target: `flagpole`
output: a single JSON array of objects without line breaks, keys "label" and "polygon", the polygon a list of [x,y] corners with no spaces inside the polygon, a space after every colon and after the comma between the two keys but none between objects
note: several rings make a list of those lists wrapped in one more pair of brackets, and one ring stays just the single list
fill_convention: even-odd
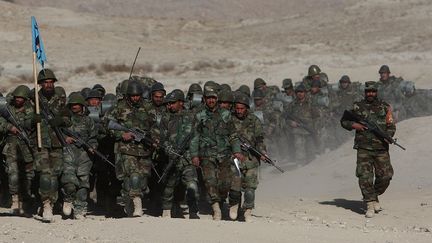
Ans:
[{"label": "flagpole", "polygon": [[[35,100],[35,109],[36,115],[40,115],[39,96],[38,90],[39,90],[37,79],[36,60],[36,52],[33,52],[33,72],[34,82]],[[39,121],[36,125],[37,131],[37,144],[39,149],[42,148],[41,128],[41,125]]]}]

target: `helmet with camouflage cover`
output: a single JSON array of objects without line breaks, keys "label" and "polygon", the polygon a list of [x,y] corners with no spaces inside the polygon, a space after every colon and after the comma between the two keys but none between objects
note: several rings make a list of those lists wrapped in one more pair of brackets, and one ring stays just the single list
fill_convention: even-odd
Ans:
[{"label": "helmet with camouflage cover", "polygon": [[378,83],[375,81],[367,81],[366,83],[365,81],[365,86],[364,90],[367,91],[377,91],[378,89]]},{"label": "helmet with camouflage cover", "polygon": [[289,79],[284,79],[282,82],[282,88],[284,89],[293,88],[293,86],[292,79],[288,78]]},{"label": "helmet with camouflage cover", "polygon": [[84,97],[78,92],[74,92],[76,93],[72,93],[68,98],[67,105],[78,104],[83,105],[81,106],[86,106],[86,102]]},{"label": "helmet with camouflage cover", "polygon": [[60,86],[56,86],[55,89],[55,94],[62,98],[66,98],[67,97],[66,92],[64,88]]},{"label": "helmet with camouflage cover", "polygon": [[54,80],[55,83],[57,80],[56,76],[55,76],[53,71],[50,69],[43,69],[39,72],[37,80],[38,84],[41,84],[43,81],[48,80]]},{"label": "helmet with camouflage cover", "polygon": [[260,89],[255,89],[252,93],[253,98],[256,99],[261,99],[265,98],[265,94],[264,91],[263,91]]},{"label": "helmet with camouflage cover", "polygon": [[194,83],[190,85],[188,91],[187,95],[190,96],[193,94],[198,93],[198,94],[202,94],[203,92],[202,88],[198,83]]},{"label": "helmet with camouflage cover", "polygon": [[262,78],[258,78],[254,80],[254,89],[256,89],[261,88],[261,87],[266,85],[266,83]]},{"label": "helmet with camouflage cover", "polygon": [[215,91],[216,92],[218,92],[220,87],[219,84],[218,85],[215,81],[209,80],[211,81],[207,81],[204,85],[204,93],[205,91],[205,90],[209,88]]},{"label": "helmet with camouflage cover", "polygon": [[26,99],[30,98],[29,97],[30,92],[30,88],[25,85],[20,85],[15,88],[15,89],[12,93],[13,96],[16,97],[20,97]]},{"label": "helmet with camouflage cover", "polygon": [[245,105],[249,108],[250,106],[250,101],[249,97],[245,94],[239,92],[239,93],[236,94],[234,101],[234,103],[244,104]]},{"label": "helmet with camouflage cover", "polygon": [[234,96],[232,92],[233,91],[225,90],[221,90],[219,93],[218,97],[218,101],[221,102],[228,102],[232,103],[234,100]]},{"label": "helmet with camouflage cover", "polygon": [[204,97],[216,97],[216,98],[218,97],[218,93],[216,89],[214,88],[216,87],[209,86],[205,86],[204,89]]},{"label": "helmet with camouflage cover", "polygon": [[141,96],[143,92],[143,90],[142,86],[140,82],[135,80],[131,80],[133,81],[130,81],[127,87],[126,95],[127,94],[129,96]]},{"label": "helmet with camouflage cover", "polygon": [[245,85],[241,85],[237,90],[246,95],[249,97],[251,96],[251,92],[249,86]]},{"label": "helmet with camouflage cover", "polygon": [[232,89],[230,85],[226,84],[221,84],[220,87],[221,91],[228,90],[228,91],[232,91]]},{"label": "helmet with camouflage cover", "polygon": [[178,101],[179,100],[184,102],[185,100],[185,96],[183,91],[179,89],[175,89],[170,93],[172,93],[176,101]]},{"label": "helmet with camouflage cover", "polygon": [[92,90],[91,90],[87,96],[84,98],[87,100],[91,98],[97,98],[102,100],[103,97],[99,90],[94,89]]},{"label": "helmet with camouflage cover", "polygon": [[154,83],[151,87],[151,93],[158,91],[162,91],[162,92],[166,93],[166,89],[165,91],[164,86],[162,83],[158,82]]},{"label": "helmet with camouflage cover", "polygon": [[382,65],[379,70],[379,73],[390,73],[390,70],[388,65]]},{"label": "helmet with camouflage cover", "polygon": [[308,76],[311,77],[317,75],[319,75],[321,73],[321,69],[316,65],[311,65],[308,70]]}]

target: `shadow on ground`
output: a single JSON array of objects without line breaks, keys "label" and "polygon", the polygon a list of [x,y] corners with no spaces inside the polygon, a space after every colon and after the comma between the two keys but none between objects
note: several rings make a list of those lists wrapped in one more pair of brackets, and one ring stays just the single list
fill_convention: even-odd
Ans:
[{"label": "shadow on ground", "polygon": [[319,202],[319,204],[324,205],[329,205],[338,207],[343,208],[349,210],[358,214],[364,214],[364,203],[363,201],[355,200],[350,200],[339,198],[338,199],[334,199],[331,201],[325,201]]}]

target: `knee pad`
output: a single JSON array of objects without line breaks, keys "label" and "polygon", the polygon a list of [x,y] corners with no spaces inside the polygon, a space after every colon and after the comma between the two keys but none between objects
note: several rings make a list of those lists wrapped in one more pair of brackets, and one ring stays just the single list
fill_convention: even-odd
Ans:
[{"label": "knee pad", "polygon": [[132,174],[129,179],[130,189],[133,190],[140,190],[142,188],[143,184],[143,177],[138,174]]},{"label": "knee pad", "polygon": [[14,173],[13,174],[9,174],[8,177],[9,185],[16,185],[18,187],[19,180],[18,175],[19,174]]},{"label": "knee pad", "polygon": [[186,184],[186,193],[188,200],[197,200],[199,197],[199,193],[198,187],[196,182],[190,182]]},{"label": "knee pad", "polygon": [[66,183],[68,184],[63,185],[63,190],[64,194],[69,195],[71,195],[75,193],[76,191],[76,187],[75,185],[71,183]]},{"label": "knee pad", "polygon": [[76,198],[80,201],[85,202],[87,199],[87,189],[85,188],[81,188],[77,191],[76,195]]},{"label": "knee pad", "polygon": [[254,203],[255,197],[255,190],[251,190],[247,189],[246,191],[245,189],[244,196],[245,206],[247,206]]},{"label": "knee pad", "polygon": [[42,174],[40,177],[40,185],[39,185],[41,193],[42,192],[49,192],[51,188],[51,176],[46,174]]}]

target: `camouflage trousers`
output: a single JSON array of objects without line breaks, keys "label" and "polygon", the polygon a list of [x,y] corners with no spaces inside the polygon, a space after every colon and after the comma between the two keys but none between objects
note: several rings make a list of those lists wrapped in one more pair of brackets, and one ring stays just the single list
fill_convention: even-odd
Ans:
[{"label": "camouflage trousers", "polygon": [[63,166],[63,148],[41,148],[40,151],[35,152],[35,167],[36,171],[40,174],[39,181],[39,192],[42,201],[49,200],[53,203],[57,201],[58,197],[58,179],[61,174]]},{"label": "camouflage trousers", "polygon": [[207,158],[202,159],[201,164],[203,176],[204,183],[208,194],[209,194],[210,203],[212,204],[216,202],[224,202],[226,199],[230,190],[233,174],[231,167],[231,157],[226,157],[221,159]]},{"label": "camouflage trousers", "polygon": [[180,182],[184,185],[186,189],[186,193],[189,210],[197,211],[198,206],[197,201],[199,198],[198,183],[196,167],[192,165],[188,165],[181,168],[173,168],[171,173],[168,174],[167,180],[162,196],[162,206],[163,210],[168,210],[172,208],[172,204],[174,197],[174,192],[176,188]]},{"label": "camouflage trousers", "polygon": [[143,157],[124,154],[116,154],[116,175],[119,180],[122,181],[122,188],[121,192],[122,196],[125,200],[135,197],[143,197],[143,191],[147,188],[148,184],[148,178],[151,174],[152,163],[150,157]]},{"label": "camouflage trousers", "polygon": [[250,209],[254,208],[255,202],[255,191],[258,185],[258,169],[259,163],[256,161],[247,160],[241,163],[241,178],[233,164],[232,168],[234,175],[232,180],[231,187],[229,194],[229,204],[232,205],[239,204],[241,203],[242,191],[243,191],[244,200],[243,204],[243,208]]},{"label": "camouflage trousers", "polygon": [[62,189],[65,196],[64,201],[73,203],[73,207],[76,215],[77,214],[85,213],[87,210],[87,198],[88,190],[90,187],[89,179],[90,177],[90,171],[92,167],[92,162],[86,152],[79,148],[71,147],[72,156],[69,154],[65,154],[64,159],[63,173],[61,177]]},{"label": "camouflage trousers", "polygon": [[24,198],[29,198],[31,195],[31,187],[32,181],[35,176],[33,165],[33,157],[32,153],[29,148],[25,144],[18,140],[14,137],[10,137],[13,138],[8,140],[3,149],[3,154],[5,157],[6,167],[5,171],[8,175],[8,179],[9,191],[11,195],[18,194]]},{"label": "camouflage trousers", "polygon": [[378,196],[384,193],[388,187],[392,178],[394,172],[392,166],[390,162],[390,156],[388,151],[373,151],[361,149],[358,149],[357,154],[357,162],[356,175],[359,181],[359,185],[365,202],[374,201],[378,201]]}]

